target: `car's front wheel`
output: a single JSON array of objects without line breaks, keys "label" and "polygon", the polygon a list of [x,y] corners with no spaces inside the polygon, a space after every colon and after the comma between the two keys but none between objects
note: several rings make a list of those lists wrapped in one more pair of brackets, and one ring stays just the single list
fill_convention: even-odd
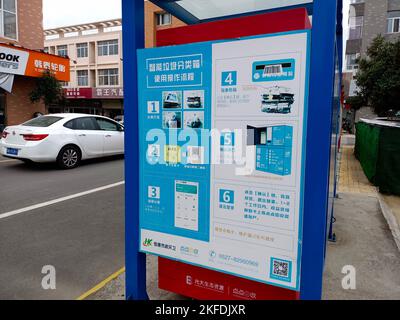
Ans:
[{"label": "car's front wheel", "polygon": [[59,154],[57,160],[57,162],[60,168],[65,169],[71,169],[75,168],[80,165],[81,159],[81,153],[79,149],[75,146],[70,145],[72,146],[67,146],[62,149]]}]

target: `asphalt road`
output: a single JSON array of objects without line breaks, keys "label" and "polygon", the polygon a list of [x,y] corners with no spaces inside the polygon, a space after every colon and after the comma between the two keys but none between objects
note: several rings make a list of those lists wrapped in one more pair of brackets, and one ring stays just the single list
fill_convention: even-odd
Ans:
[{"label": "asphalt road", "polygon": [[[124,266],[124,184],[112,185],[124,181],[124,161],[120,158],[86,162],[79,168],[69,171],[58,170],[54,165],[28,166],[17,161],[10,161],[0,156],[0,300],[13,299],[75,299],[119,269]],[[56,268],[56,290],[44,290],[41,283],[44,276],[42,268],[49,265]],[[75,194],[76,198],[62,200]],[[96,191],[100,187],[107,188]],[[36,209],[30,208],[37,205]]]}]

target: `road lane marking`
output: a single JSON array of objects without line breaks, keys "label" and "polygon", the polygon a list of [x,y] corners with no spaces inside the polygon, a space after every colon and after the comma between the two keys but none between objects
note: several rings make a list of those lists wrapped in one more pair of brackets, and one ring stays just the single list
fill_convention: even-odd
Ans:
[{"label": "road lane marking", "polygon": [[63,202],[81,197],[102,191],[117,187],[125,184],[125,181],[120,181],[120,182],[93,189],[79,193],[64,197],[45,202],[30,206],[21,209],[15,210],[1,214],[0,215],[0,220],[6,218],[13,216],[30,211],[38,209],[56,204]]},{"label": "road lane marking", "polygon": [[100,290],[104,287],[110,282],[118,277],[125,272],[125,267],[124,267],[119,270],[104,280],[102,281],[94,287],[83,294],[77,298],[75,299],[78,300],[84,300],[90,296],[94,294]]},{"label": "road lane marking", "polygon": [[13,160],[9,159],[11,160],[0,160],[0,163],[5,163],[14,162],[18,162],[18,160]]}]

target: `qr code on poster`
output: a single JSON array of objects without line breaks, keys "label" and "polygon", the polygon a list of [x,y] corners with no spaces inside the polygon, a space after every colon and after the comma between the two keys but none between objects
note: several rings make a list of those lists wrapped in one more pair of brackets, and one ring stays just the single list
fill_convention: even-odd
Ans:
[{"label": "qr code on poster", "polygon": [[271,261],[271,278],[284,281],[290,281],[291,279],[291,264],[293,264],[289,261],[272,258]]}]

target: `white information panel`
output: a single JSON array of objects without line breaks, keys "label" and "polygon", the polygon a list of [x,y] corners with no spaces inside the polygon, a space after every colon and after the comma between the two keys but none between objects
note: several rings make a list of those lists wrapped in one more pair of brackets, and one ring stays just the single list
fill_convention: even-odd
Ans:
[{"label": "white information panel", "polygon": [[[141,147],[141,195],[142,199],[140,217],[142,251],[261,282],[299,291],[300,278],[304,175],[308,86],[309,31],[283,34],[262,36],[230,41],[161,48],[139,51],[139,64],[144,67],[139,76],[147,80],[140,89]],[[149,139],[148,131],[157,128],[169,134],[190,128],[198,132],[213,131],[211,143],[201,142],[197,145],[185,146],[187,140],[171,142],[170,138],[160,144],[161,138]],[[177,69],[171,71],[176,62]]]}]

